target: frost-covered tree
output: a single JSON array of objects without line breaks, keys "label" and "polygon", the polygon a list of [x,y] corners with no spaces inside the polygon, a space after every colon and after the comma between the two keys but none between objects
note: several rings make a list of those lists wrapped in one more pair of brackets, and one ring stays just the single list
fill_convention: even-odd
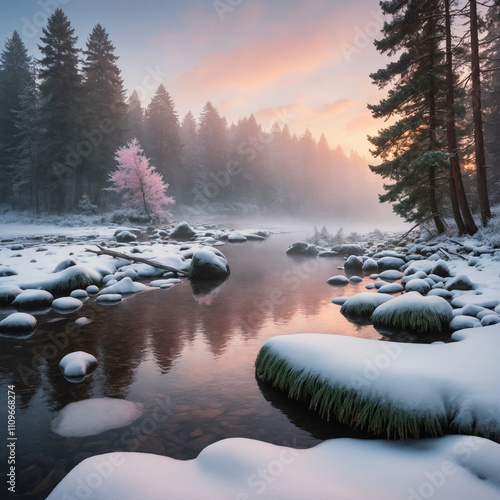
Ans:
[{"label": "frost-covered tree", "polygon": [[41,81],[40,87],[42,100],[41,112],[45,130],[42,142],[41,158],[51,196],[50,208],[61,212],[67,207],[72,198],[75,170],[81,162],[78,151],[78,146],[85,138],[81,135],[82,115],[82,97],[81,76],[79,72],[79,51],[76,45],[77,39],[74,35],[74,30],[63,11],[58,7],[48,20],[47,27],[43,29],[42,44],[38,46],[42,54],[40,75]]},{"label": "frost-covered tree", "polygon": [[20,96],[24,91],[26,85],[30,83],[31,78],[30,71],[30,62],[31,58],[28,54],[25,46],[19,34],[15,30],[11,37],[7,39],[4,49],[0,55],[0,179],[0,199],[4,202],[9,200],[12,192],[12,185],[9,181],[8,170],[11,163],[16,160],[16,150],[19,145],[20,140],[15,122],[16,112],[20,110]]},{"label": "frost-covered tree", "polygon": [[122,193],[126,204],[143,212],[149,216],[161,219],[163,214],[162,207],[175,203],[174,198],[166,196],[165,192],[169,185],[164,183],[161,175],[156,171],[155,167],[149,164],[149,160],[145,157],[141,148],[137,140],[134,139],[125,146],[119,149],[116,154],[116,160],[118,164],[118,168],[109,176],[109,180],[113,185],[107,189]]},{"label": "frost-covered tree", "polygon": [[104,184],[109,173],[114,168],[114,153],[121,144],[127,125],[127,108],[123,83],[117,63],[118,57],[114,54],[115,48],[109,39],[108,32],[98,23],[94,28],[87,41],[83,66],[83,89],[85,101],[85,128],[82,135],[92,146],[88,154],[82,159],[81,168],[77,170],[78,174],[75,180],[75,204],[81,198],[84,191],[93,194],[92,199],[96,201],[101,188]]}]

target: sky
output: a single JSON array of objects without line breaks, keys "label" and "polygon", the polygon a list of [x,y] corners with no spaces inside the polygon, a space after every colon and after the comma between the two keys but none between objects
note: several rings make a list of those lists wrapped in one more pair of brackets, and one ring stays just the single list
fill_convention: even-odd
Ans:
[{"label": "sky", "polygon": [[128,95],[136,89],[145,108],[159,84],[163,84],[173,98],[180,120],[190,110],[197,118],[208,99],[227,119],[229,124],[253,113],[264,128],[269,129],[274,122],[288,125],[293,133],[302,134],[307,127],[318,140],[323,131],[331,147],[341,146],[348,155],[352,150],[370,159],[368,135],[375,135],[384,123],[372,118],[366,103],[376,103],[385,95],[370,81],[369,74],[387,65],[387,58],[377,53],[372,41],[379,37],[384,20],[377,0],[174,0],[3,0],[0,22],[1,47],[14,30],[19,31],[31,55],[39,56],[37,45],[49,15],[58,7],[63,9],[78,36],[78,46],[82,49],[94,26],[99,23],[107,30],[115,47]]}]

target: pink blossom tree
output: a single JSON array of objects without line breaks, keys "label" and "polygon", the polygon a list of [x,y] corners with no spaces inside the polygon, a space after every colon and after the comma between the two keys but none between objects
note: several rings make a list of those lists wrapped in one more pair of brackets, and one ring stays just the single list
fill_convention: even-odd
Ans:
[{"label": "pink blossom tree", "polygon": [[110,174],[109,180],[114,184],[107,189],[123,193],[125,203],[130,206],[144,211],[148,216],[155,216],[161,219],[163,214],[162,210],[162,206],[176,203],[174,198],[165,195],[168,184],[164,183],[161,175],[156,171],[155,167],[149,164],[149,160],[145,157],[136,137],[125,146],[119,149],[116,153],[115,158],[118,163],[118,168]]}]

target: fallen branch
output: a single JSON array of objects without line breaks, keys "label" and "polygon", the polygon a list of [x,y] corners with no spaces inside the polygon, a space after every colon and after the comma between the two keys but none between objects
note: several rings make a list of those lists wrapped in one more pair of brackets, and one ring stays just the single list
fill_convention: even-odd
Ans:
[{"label": "fallen branch", "polygon": [[451,260],[450,256],[449,258],[449,254],[451,254],[457,256],[466,261],[469,259],[458,253],[452,251],[448,249],[448,250],[443,249],[442,247],[438,247],[438,250],[442,252],[445,255]]},{"label": "fallen branch", "polygon": [[119,258],[131,261],[137,263],[141,263],[149,265],[156,268],[176,273],[179,276],[188,276],[188,273],[185,271],[179,270],[167,265],[152,261],[148,259],[133,256],[119,252],[114,251],[106,249],[98,245],[96,245],[100,250],[85,249],[86,252],[90,252],[99,255],[107,255],[111,256],[115,258]]}]

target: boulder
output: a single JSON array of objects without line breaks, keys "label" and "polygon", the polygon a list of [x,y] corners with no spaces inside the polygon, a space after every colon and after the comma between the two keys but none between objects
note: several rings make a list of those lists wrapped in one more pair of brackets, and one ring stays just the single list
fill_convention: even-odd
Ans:
[{"label": "boulder", "polygon": [[225,279],[230,273],[230,269],[226,259],[225,259],[220,252],[216,253],[207,247],[196,251],[193,255],[189,271],[189,278],[195,280],[218,280]]},{"label": "boulder", "polygon": [[170,232],[169,237],[173,239],[180,240],[189,240],[195,236],[196,236],[196,231],[186,222],[181,222]]}]

